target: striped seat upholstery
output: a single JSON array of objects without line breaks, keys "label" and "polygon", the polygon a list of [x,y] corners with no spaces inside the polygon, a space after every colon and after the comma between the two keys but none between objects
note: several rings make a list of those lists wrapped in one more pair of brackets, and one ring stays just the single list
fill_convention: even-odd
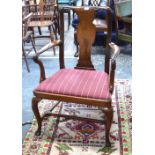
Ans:
[{"label": "striped seat upholstery", "polygon": [[108,74],[104,72],[100,71],[89,70],[73,69],[61,69],[61,70],[57,72],[52,76],[47,79],[40,84],[35,90],[38,91],[50,93],[75,96],[89,98],[106,99],[110,98],[109,87],[109,81]]}]

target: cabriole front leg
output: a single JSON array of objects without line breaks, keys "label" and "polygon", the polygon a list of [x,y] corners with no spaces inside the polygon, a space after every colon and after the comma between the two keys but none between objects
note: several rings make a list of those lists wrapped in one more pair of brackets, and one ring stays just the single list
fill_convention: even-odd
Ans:
[{"label": "cabriole front leg", "polygon": [[36,136],[38,136],[42,133],[41,132],[42,118],[41,118],[38,107],[38,104],[41,99],[39,99],[35,97],[33,97],[32,100],[32,109],[35,116],[38,124],[38,128],[35,133]]},{"label": "cabriole front leg", "polygon": [[109,139],[110,129],[112,124],[113,116],[113,110],[111,106],[110,108],[109,108],[106,110],[104,110],[105,116],[105,120],[106,118],[105,123],[105,133],[106,143],[106,147],[111,147],[111,144]]}]

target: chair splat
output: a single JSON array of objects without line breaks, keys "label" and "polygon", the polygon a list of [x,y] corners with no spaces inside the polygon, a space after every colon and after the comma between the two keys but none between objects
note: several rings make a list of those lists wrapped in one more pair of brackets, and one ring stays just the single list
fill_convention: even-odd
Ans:
[{"label": "chair splat", "polygon": [[90,69],[94,69],[94,67],[91,61],[91,48],[93,43],[95,39],[96,29],[93,23],[94,18],[95,14],[95,10],[86,10],[83,8],[79,9],[74,9],[74,10],[77,14],[79,18],[79,23],[77,29],[77,38],[80,46],[79,59],[76,68],[80,68],[85,69],[83,68]]}]

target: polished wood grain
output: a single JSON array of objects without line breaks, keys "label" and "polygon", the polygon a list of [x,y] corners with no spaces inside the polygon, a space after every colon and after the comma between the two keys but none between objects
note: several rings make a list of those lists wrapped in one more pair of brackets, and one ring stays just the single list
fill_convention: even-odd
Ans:
[{"label": "polished wood grain", "polygon": [[80,48],[78,64],[77,64],[76,68],[87,68],[94,69],[94,66],[92,65],[91,58],[91,48],[93,43],[95,39],[95,37],[96,29],[93,23],[94,16],[95,14],[95,10],[86,10],[84,14],[83,12],[84,12],[83,8],[76,10],[75,8],[74,10],[77,14],[79,18],[80,22],[77,27],[77,40],[79,44]]},{"label": "polished wood grain", "polygon": [[[94,24],[96,28],[96,32],[103,32],[107,33],[106,38],[106,46],[108,46],[108,42],[109,44],[111,40],[112,26],[112,17],[110,9],[110,0],[107,0],[106,5],[104,6],[102,6],[101,1],[97,1],[99,2],[97,4],[95,0],[94,1],[92,0],[91,1],[89,0],[87,1],[87,5],[84,0],[82,0],[81,6],[88,6],[90,3],[91,7],[101,8],[99,9],[104,8],[105,11],[106,9],[106,15],[105,19],[98,18],[94,18],[93,23]],[[78,44],[79,44],[76,36],[77,35],[77,31],[75,29],[74,40],[76,47],[77,45],[76,49],[77,49],[74,56],[77,57],[79,55],[79,51]],[[104,46],[104,41],[103,44]]]}]

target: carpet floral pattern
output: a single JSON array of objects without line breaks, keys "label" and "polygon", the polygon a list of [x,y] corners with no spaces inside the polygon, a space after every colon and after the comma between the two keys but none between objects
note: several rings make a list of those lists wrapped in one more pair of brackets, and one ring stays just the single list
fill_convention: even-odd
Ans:
[{"label": "carpet floral pattern", "polygon": [[[131,112],[132,108],[131,103],[132,96],[131,95],[131,82],[128,80],[120,80],[115,83],[115,90],[112,97],[113,103],[112,102],[114,114],[112,128],[111,126],[110,139],[112,144],[111,148],[104,147],[105,145],[105,129],[104,125],[90,121],[65,120],[63,117],[59,120],[55,117],[50,116],[46,119],[44,119],[42,127],[42,134],[38,137],[33,134],[37,128],[36,120],[34,117],[32,125],[23,141],[23,155],[85,155],[131,155],[131,125],[132,117]],[[99,108],[93,106],[89,106],[71,103],[61,103],[54,111],[54,113],[64,113],[68,115],[72,115],[81,116],[89,118],[93,118],[102,119],[104,115]],[[42,100],[39,104],[39,109],[42,115],[47,112],[55,105],[57,101]]]}]

